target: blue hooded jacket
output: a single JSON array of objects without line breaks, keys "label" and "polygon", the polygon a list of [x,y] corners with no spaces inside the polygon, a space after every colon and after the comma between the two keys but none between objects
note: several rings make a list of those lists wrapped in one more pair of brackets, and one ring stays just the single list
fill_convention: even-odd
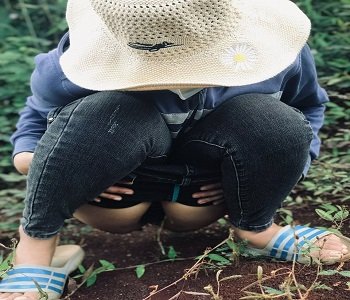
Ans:
[{"label": "blue hooded jacket", "polygon": [[[189,128],[184,128],[184,121],[189,118],[195,113],[193,120],[199,120],[222,103],[238,95],[256,93],[272,95],[278,100],[300,110],[311,124],[314,136],[310,148],[310,156],[303,173],[305,177],[311,162],[319,155],[320,143],[318,132],[323,123],[325,106],[324,105],[328,100],[327,94],[318,84],[314,60],[308,45],[305,45],[293,64],[275,76],[265,81],[249,85],[232,87],[214,87],[206,88],[186,100],[182,100],[175,93],[166,90],[158,91],[138,92],[146,100],[154,103],[164,118],[174,138],[179,132]],[[62,38],[57,48],[47,53],[39,54],[35,59],[36,67],[31,78],[32,95],[28,97],[24,108],[20,113],[17,129],[11,138],[14,148],[13,155],[23,152],[34,152],[36,145],[44,133],[47,127],[46,117],[50,111],[78,99],[96,92],[82,88],[74,84],[65,76],[59,63],[59,59],[69,44],[69,37],[67,32]]]}]

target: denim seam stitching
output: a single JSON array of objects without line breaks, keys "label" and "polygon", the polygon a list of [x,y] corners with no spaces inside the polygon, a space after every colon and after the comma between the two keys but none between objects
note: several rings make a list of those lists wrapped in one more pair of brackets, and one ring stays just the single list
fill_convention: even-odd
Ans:
[{"label": "denim seam stitching", "polygon": [[242,222],[243,218],[243,211],[241,199],[240,194],[240,181],[238,175],[238,171],[235,163],[233,159],[233,156],[230,154],[229,153],[227,149],[225,149],[227,154],[229,155],[230,159],[235,170],[237,182],[238,183],[237,186],[238,191],[237,191],[239,206],[241,211],[240,212],[241,217],[238,223],[238,226],[240,226]]},{"label": "denim seam stitching", "polygon": [[158,158],[167,157],[167,155],[165,154],[157,156],[146,156],[149,158]]},{"label": "denim seam stitching", "polygon": [[225,151],[228,155],[229,156],[233,166],[236,174],[237,186],[237,191],[238,201],[240,209],[240,213],[241,217],[238,223],[238,225],[240,225],[242,221],[243,217],[242,200],[241,202],[240,191],[240,183],[241,185],[238,175],[238,171],[232,155],[232,154],[229,153],[228,149],[222,146],[204,141],[200,140],[190,140],[183,145],[183,147],[191,142],[199,142],[203,143],[220,148],[225,150]]},{"label": "denim seam stitching", "polygon": [[[34,199],[36,195],[41,181],[43,176],[43,174],[46,169],[50,154],[51,154],[59,141],[62,135],[66,128],[67,127],[72,115],[79,105],[85,98],[83,98],[76,106],[72,111],[69,116],[69,118],[65,125],[62,129],[60,134],[56,141],[56,142],[52,147],[49,153],[48,154],[43,167],[43,171],[41,173],[37,182],[37,185],[35,191],[33,195],[33,197]],[[28,220],[27,224],[22,228],[24,228],[26,232],[28,232],[27,229],[26,229],[32,218],[33,214],[33,209],[35,202],[33,200],[29,210],[28,216]]]}]

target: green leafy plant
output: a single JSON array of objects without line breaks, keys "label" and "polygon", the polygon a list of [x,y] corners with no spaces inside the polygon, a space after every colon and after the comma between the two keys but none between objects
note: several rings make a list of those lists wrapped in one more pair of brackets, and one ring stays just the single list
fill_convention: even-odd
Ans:
[{"label": "green leafy plant", "polygon": [[138,265],[135,270],[137,277],[137,278],[141,278],[145,273],[145,266],[143,265]]},{"label": "green leafy plant", "polygon": [[318,215],[324,220],[332,222],[335,226],[335,230],[340,230],[343,226],[346,221],[349,220],[349,211],[347,207],[345,206],[338,205],[334,205],[329,203],[325,203],[325,204],[320,205],[320,207],[315,210]]},{"label": "green leafy plant", "polygon": [[176,258],[178,255],[173,246],[170,246],[168,251],[167,256],[168,258],[173,260],[176,259]]},{"label": "green leafy plant", "polygon": [[116,268],[114,264],[105,260],[99,260],[100,265],[101,266],[95,269],[92,265],[90,268],[86,269],[83,265],[79,265],[79,272],[82,273],[75,276],[74,275],[74,279],[83,278],[83,282],[86,282],[86,286],[89,287],[95,284],[95,283],[97,279],[97,275],[106,272],[114,271]]},{"label": "green leafy plant", "polygon": [[0,280],[5,277],[6,277],[6,273],[12,268],[15,255],[16,251],[17,241],[16,239],[12,239],[11,241],[11,245],[9,247],[4,245],[0,243],[0,248],[10,250],[10,252],[5,258],[3,254],[0,255]]}]

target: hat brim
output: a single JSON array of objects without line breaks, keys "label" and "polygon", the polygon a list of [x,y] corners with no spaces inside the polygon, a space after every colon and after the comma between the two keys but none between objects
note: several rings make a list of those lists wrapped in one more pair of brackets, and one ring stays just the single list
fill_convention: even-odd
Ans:
[{"label": "hat brim", "polygon": [[[116,40],[105,25],[92,8],[90,3],[79,4],[77,0],[71,0],[68,7],[67,16],[70,27],[70,47],[60,58],[61,67],[69,80],[82,87],[93,90],[154,90],[184,87],[233,86],[241,86],[263,81],[276,75],[293,63],[307,40],[310,32],[310,21],[292,2],[285,0],[257,0],[237,2],[241,13],[240,24],[231,35],[227,35],[211,48],[174,59],[162,60],[143,59],[136,50],[127,46],[127,41]],[[243,53],[238,53],[244,61],[234,58],[238,51]],[[261,21],[267,14],[269,17]]]}]

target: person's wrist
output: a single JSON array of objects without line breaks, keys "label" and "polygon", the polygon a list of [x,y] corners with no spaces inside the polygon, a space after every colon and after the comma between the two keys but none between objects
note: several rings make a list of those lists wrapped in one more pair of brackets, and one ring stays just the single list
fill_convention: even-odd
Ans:
[{"label": "person's wrist", "polygon": [[28,172],[31,162],[33,158],[34,153],[30,152],[23,152],[16,154],[13,159],[13,162],[15,167],[19,173],[26,175]]}]

